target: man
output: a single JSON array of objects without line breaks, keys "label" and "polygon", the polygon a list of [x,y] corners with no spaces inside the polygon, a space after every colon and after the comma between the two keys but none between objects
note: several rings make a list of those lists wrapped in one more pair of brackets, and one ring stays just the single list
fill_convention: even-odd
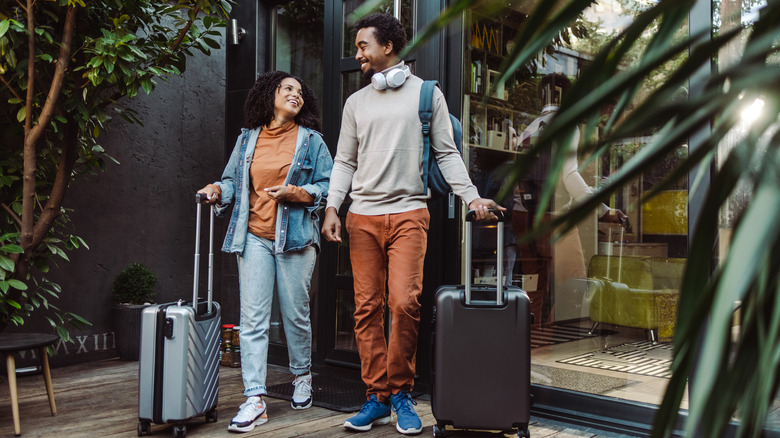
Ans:
[{"label": "man", "polygon": [[[415,403],[409,394],[413,387],[420,311],[419,297],[422,290],[423,262],[426,250],[429,215],[426,203],[428,196],[422,182],[422,154],[423,140],[418,113],[420,91],[423,80],[411,74],[397,54],[406,46],[406,36],[402,24],[390,15],[374,14],[356,22],[356,57],[366,78],[372,78],[372,83],[350,96],[345,104],[340,135],[332,175],[322,232],[328,241],[341,242],[341,224],[337,212],[350,189],[352,202],[345,224],[349,235],[355,294],[355,334],[361,361],[361,375],[367,387],[367,400],[360,412],[345,421],[345,428],[365,432],[375,424],[388,424],[391,419],[391,404],[397,415],[397,430],[403,434],[421,433],[422,425],[413,407]],[[431,147],[442,173],[455,192],[475,211],[477,219],[483,220],[496,217],[487,208],[505,210],[491,200],[481,198],[471,181],[453,140],[447,105],[439,89],[434,92],[433,116],[431,122]],[[385,283],[388,287],[387,300],[392,322],[389,339],[385,338],[384,318]]]}]

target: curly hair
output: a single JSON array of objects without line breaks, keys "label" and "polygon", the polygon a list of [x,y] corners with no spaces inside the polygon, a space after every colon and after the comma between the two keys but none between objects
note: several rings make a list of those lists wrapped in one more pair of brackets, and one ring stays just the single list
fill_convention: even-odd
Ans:
[{"label": "curly hair", "polygon": [[275,94],[282,81],[287,78],[293,78],[301,84],[304,103],[300,111],[294,118],[295,123],[301,126],[320,131],[322,126],[318,108],[318,101],[313,91],[305,84],[303,80],[289,73],[282,71],[271,71],[260,75],[249,92],[244,105],[244,127],[250,129],[268,125],[274,119],[274,110]]},{"label": "curly hair", "polygon": [[400,21],[391,15],[383,13],[375,13],[361,19],[354,24],[354,29],[358,31],[363,28],[373,27],[376,29],[374,33],[378,43],[385,46],[388,42],[392,42],[393,46],[393,50],[395,54],[399,53],[407,46],[407,38],[405,30]]}]

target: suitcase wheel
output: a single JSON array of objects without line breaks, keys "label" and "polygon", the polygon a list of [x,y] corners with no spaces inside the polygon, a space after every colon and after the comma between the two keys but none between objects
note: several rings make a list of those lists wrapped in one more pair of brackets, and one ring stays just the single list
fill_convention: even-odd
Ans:
[{"label": "suitcase wheel", "polygon": [[517,434],[518,438],[530,438],[530,432],[528,427],[524,428],[525,429],[518,428]]},{"label": "suitcase wheel", "polygon": [[172,434],[173,438],[184,438],[186,435],[186,425],[182,424],[175,424],[172,430]]},{"label": "suitcase wheel", "polygon": [[216,408],[214,408],[206,412],[206,421],[207,423],[211,422],[216,423],[218,420],[218,416]]},{"label": "suitcase wheel", "polygon": [[433,436],[436,437],[444,437],[445,435],[445,425],[435,424],[433,427]]},{"label": "suitcase wheel", "polygon": [[138,437],[143,436],[151,433],[151,425],[149,421],[139,421],[138,428]]}]

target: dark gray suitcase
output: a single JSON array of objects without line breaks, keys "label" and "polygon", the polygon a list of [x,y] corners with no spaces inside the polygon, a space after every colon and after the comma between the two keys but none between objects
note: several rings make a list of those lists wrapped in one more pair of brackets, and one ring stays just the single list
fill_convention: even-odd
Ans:
[{"label": "dark gray suitcase", "polygon": [[[503,286],[499,280],[496,285],[471,285],[471,223],[474,214],[470,211],[466,218],[465,243],[467,275],[465,285],[442,286],[437,290],[434,300],[433,367],[432,409],[435,419],[434,436],[444,436],[446,424],[459,429],[501,430],[517,430],[518,436],[530,437],[528,426],[530,418],[530,327],[532,320],[529,297],[520,288]],[[503,220],[498,222],[497,279],[502,279]]]},{"label": "dark gray suitcase", "polygon": [[195,258],[193,297],[191,302],[182,301],[151,306],[143,309],[139,368],[139,419],[138,436],[150,433],[152,424],[173,423],[172,437],[184,437],[186,433],[186,421],[196,416],[205,414],[207,422],[217,422],[217,409],[219,370],[219,355],[221,316],[220,305],[212,300],[213,268],[213,210],[210,216],[208,278],[208,301],[198,300],[198,276],[200,261],[200,246],[201,198],[196,196],[197,208]]}]

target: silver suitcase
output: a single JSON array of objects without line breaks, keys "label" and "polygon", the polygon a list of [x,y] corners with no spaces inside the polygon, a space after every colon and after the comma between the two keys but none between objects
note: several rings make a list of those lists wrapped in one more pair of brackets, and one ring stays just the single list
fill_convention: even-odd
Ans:
[{"label": "silver suitcase", "polygon": [[196,196],[197,210],[194,278],[192,302],[181,301],[150,306],[143,310],[142,319],[139,367],[139,415],[138,436],[150,433],[152,424],[174,423],[172,433],[174,437],[184,437],[186,433],[186,421],[194,417],[205,414],[206,422],[216,422],[219,375],[219,355],[221,316],[219,304],[212,301],[213,267],[213,238],[214,216],[212,210],[209,235],[208,288],[208,301],[198,300],[198,276],[200,261],[201,197]]}]

